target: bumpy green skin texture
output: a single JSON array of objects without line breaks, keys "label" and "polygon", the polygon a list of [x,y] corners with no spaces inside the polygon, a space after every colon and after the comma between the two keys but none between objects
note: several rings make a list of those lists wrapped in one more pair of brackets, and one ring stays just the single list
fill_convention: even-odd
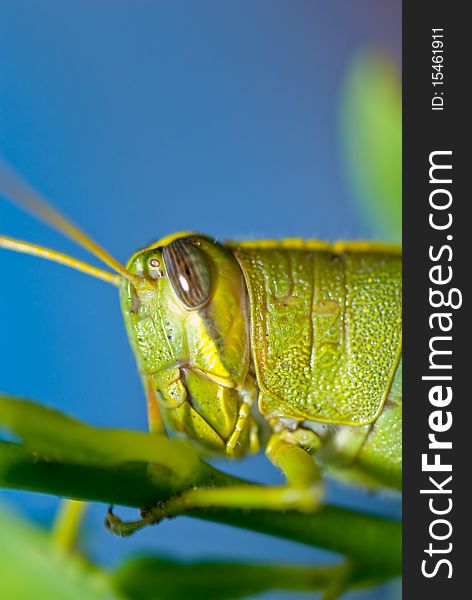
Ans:
[{"label": "bumpy green skin texture", "polygon": [[398,367],[386,402],[380,415],[372,426],[371,430],[356,460],[356,467],[361,470],[364,475],[369,475],[377,482],[384,485],[401,489],[402,479],[402,367],[401,362]]},{"label": "bumpy green skin texture", "polygon": [[335,466],[340,461],[339,451],[332,461],[335,465],[331,467],[329,457],[327,463],[328,469],[335,477],[372,488],[386,487],[401,490],[402,484],[402,365],[401,360],[395,374],[394,379],[382,411],[374,423],[370,426],[358,428],[350,428],[351,437],[350,444],[356,448],[355,456],[353,460],[342,466]]},{"label": "bumpy green skin texture", "polygon": [[261,410],[265,417],[303,418],[328,423],[360,426],[373,423],[381,412],[401,356],[401,257],[381,252],[358,252],[335,254],[328,251],[311,251],[286,248],[235,248],[234,250],[245,274],[250,300],[252,349],[259,388],[265,394]]}]

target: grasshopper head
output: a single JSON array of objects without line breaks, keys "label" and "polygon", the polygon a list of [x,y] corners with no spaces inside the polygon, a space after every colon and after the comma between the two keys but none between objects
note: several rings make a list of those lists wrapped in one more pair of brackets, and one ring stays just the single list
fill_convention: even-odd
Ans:
[{"label": "grasshopper head", "polygon": [[141,291],[129,281],[123,280],[121,288],[122,307],[129,336],[143,378],[159,403],[161,413],[168,428],[186,435],[210,450],[232,454],[241,454],[248,449],[255,449],[255,426],[252,416],[241,420],[240,416],[251,380],[248,374],[250,358],[246,288],[242,272],[235,258],[227,248],[205,236],[185,233],[166,238],[134,255],[126,266],[129,271],[151,283],[151,291],[145,286]]}]

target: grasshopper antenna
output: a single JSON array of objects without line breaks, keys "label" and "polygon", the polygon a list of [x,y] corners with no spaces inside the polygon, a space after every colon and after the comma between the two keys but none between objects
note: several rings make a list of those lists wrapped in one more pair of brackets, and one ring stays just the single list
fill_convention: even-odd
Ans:
[{"label": "grasshopper antenna", "polygon": [[76,226],[57,211],[35,190],[19,176],[13,168],[0,157],[0,193],[23,210],[37,217],[51,227],[74,241],[108,266],[118,275],[100,269],[74,258],[50,249],[27,242],[0,235],[0,248],[3,248],[44,258],[67,266],[118,286],[120,285],[120,276],[130,281],[137,290],[145,290],[151,286],[147,280],[132,273],[125,268],[104,249]]}]

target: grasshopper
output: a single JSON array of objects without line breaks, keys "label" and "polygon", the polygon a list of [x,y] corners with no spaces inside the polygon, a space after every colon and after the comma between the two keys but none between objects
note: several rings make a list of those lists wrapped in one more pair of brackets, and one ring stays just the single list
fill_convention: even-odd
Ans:
[{"label": "grasshopper", "polygon": [[109,526],[122,535],[166,515],[174,515],[196,507],[227,507],[314,510],[322,503],[324,472],[372,487],[401,488],[401,316],[401,252],[398,247],[372,242],[328,242],[293,239],[222,243],[202,234],[187,232],[170,235],[135,253],[125,267],[3,166],[4,194],[91,252],[114,272],[105,271],[53,250],[1,235],[0,247],[55,261],[118,286],[125,325],[141,377],[147,402],[150,431],[160,435],[172,434],[190,439],[209,452],[238,458],[263,446],[269,459],[285,473],[286,485],[271,487],[259,485],[192,489],[167,502],[164,510],[148,511],[137,524],[124,524],[110,513]]}]

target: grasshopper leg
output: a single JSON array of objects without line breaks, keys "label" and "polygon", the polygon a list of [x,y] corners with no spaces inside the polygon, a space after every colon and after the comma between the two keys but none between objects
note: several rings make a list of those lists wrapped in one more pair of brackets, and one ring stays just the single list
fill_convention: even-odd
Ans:
[{"label": "grasshopper leg", "polygon": [[[298,509],[310,511],[315,509],[320,505],[324,490],[321,471],[311,455],[307,451],[306,447],[316,447],[319,443],[315,433],[300,429],[293,432],[283,431],[272,435],[266,447],[266,454],[270,461],[282,471],[287,481],[285,487],[300,499]],[[284,509],[281,505],[278,509]]]},{"label": "grasshopper leg", "polygon": [[158,400],[157,400],[155,388],[151,377],[146,377],[143,381],[146,395],[147,407],[147,413],[149,429],[151,433],[156,433],[162,435],[167,436],[165,427],[160,410]]},{"label": "grasshopper leg", "polygon": [[135,522],[124,523],[110,511],[105,525],[114,533],[121,536],[128,535],[147,525],[155,524],[165,518],[170,518],[200,508],[268,509],[273,510],[284,510],[293,509],[308,512],[315,510],[320,506],[323,496],[323,488],[320,470],[308,452],[299,445],[300,439],[284,432],[283,434],[274,434],[269,442],[266,452],[270,460],[281,469],[287,480],[285,485],[279,486],[246,485],[222,487],[200,487],[187,490],[180,495],[142,511],[142,519]]},{"label": "grasshopper leg", "polygon": [[251,453],[255,453],[260,449],[257,424],[251,416],[251,408],[256,398],[256,390],[254,385],[248,377],[246,384],[247,386],[245,391],[244,398],[239,410],[238,419],[234,431],[226,445],[226,451],[229,456],[233,456],[236,454],[235,450],[242,432],[247,424],[249,424],[250,430],[250,440],[249,449]]}]

